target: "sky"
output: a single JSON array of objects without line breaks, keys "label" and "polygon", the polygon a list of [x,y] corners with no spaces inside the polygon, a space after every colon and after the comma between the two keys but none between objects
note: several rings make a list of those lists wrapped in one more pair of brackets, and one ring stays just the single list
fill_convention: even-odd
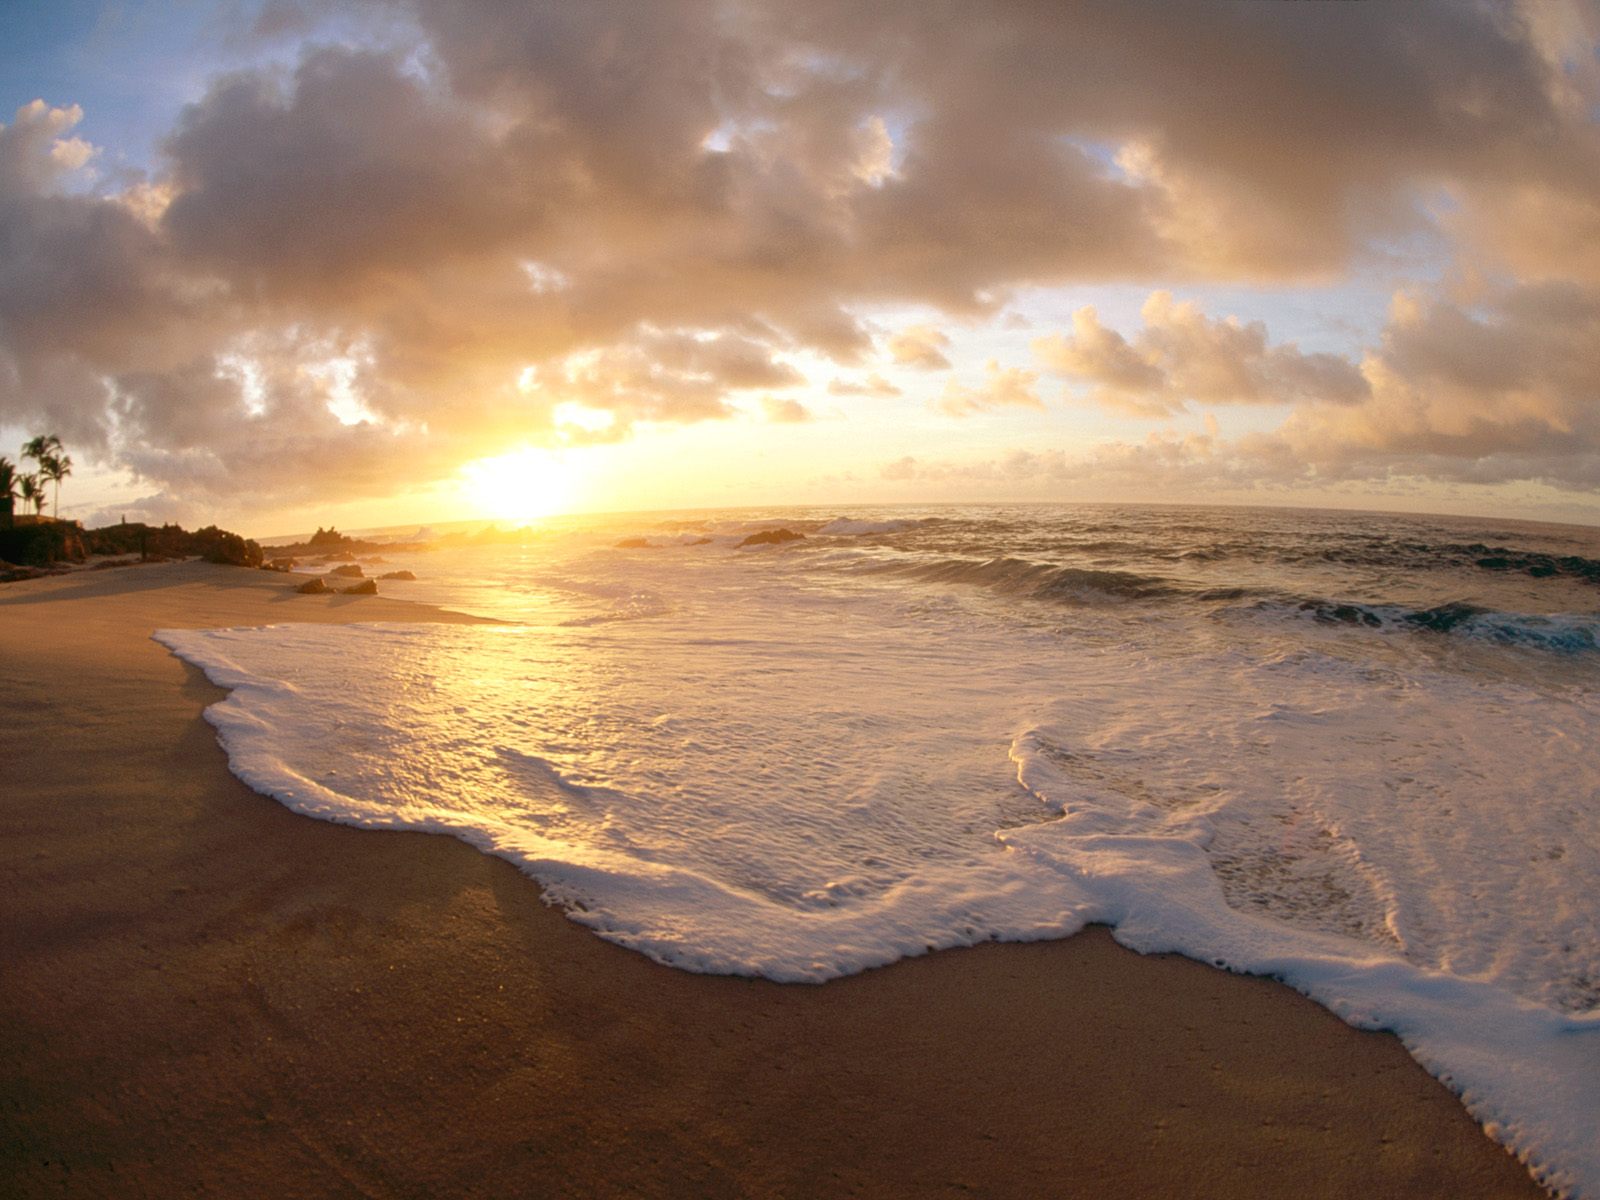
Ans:
[{"label": "sky", "polygon": [[62,517],[216,522],[254,535],[576,511],[1000,501],[1220,502],[1483,514],[1600,523],[1600,3],[1046,3],[520,0],[0,0],[0,455],[40,432],[60,435],[76,465],[62,492]]}]

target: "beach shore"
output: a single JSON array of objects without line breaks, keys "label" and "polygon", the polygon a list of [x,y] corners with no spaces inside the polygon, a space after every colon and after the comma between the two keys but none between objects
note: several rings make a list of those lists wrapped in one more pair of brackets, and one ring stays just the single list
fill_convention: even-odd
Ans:
[{"label": "beach shore", "polygon": [[1504,1197],[1544,1193],[1388,1035],[1357,1032],[1286,987],[1167,956],[1137,956],[1097,929],[1067,940],[942,952],[817,987],[686,974],[612,945],[564,919],[515,868],[443,836],[350,829],[297,816],[235,780],[201,710],[223,694],[148,637],[155,628],[257,625],[289,621],[472,620],[386,597],[298,596],[283,576],[186,562],[77,573],[0,587],[0,832],[7,891],[0,924],[0,1194],[32,1196],[1109,1196]]}]

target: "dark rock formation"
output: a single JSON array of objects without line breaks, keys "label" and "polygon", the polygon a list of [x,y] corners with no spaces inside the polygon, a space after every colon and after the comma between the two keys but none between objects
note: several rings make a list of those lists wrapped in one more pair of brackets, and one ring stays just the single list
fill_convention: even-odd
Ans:
[{"label": "dark rock formation", "polygon": [[197,553],[208,562],[259,568],[263,561],[263,552],[258,543],[234,533],[220,529],[215,526],[209,526],[195,532],[192,536]]},{"label": "dark rock formation", "polygon": [[295,590],[302,594],[323,594],[331,590],[322,578],[317,577],[300,584]]},{"label": "dark rock formation", "polygon": [[13,527],[0,530],[0,560],[24,566],[48,566],[58,563],[85,561],[88,553],[83,530],[76,522],[48,519],[18,517]]},{"label": "dark rock formation", "polygon": [[342,547],[351,543],[352,539],[345,535],[341,534],[332,526],[325,530],[319,526],[314,534],[305,545],[316,547]]},{"label": "dark rock formation", "polygon": [[361,566],[356,564],[347,564],[334,567],[329,573],[329,575],[352,578],[360,578],[364,576],[364,572]]},{"label": "dark rock formation", "polygon": [[143,560],[155,561],[198,556],[212,562],[253,567],[261,566],[265,558],[261,547],[254,541],[212,525],[190,533],[174,523],[157,527],[138,522],[125,522],[89,531],[82,535],[87,552],[95,555],[139,554]]},{"label": "dark rock formation", "polygon": [[417,578],[411,571],[402,569],[382,574],[379,578],[386,580],[413,581]]},{"label": "dark rock formation", "polygon": [[370,579],[363,579],[362,581],[353,585],[339,589],[342,595],[378,595],[377,581]]}]

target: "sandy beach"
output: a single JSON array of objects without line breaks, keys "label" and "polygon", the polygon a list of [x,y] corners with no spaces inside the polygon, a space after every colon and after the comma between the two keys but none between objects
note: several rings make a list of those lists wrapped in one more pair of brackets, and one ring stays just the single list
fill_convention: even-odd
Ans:
[{"label": "sandy beach", "polygon": [[1497,1197],[1544,1193],[1388,1035],[1357,1032],[1281,984],[1122,949],[1100,928],[1061,942],[997,945],[931,955],[817,987],[693,975],[660,966],[568,923],[515,868],[445,837],[348,829],[295,815],[236,781],[201,711],[222,693],[148,637],[153,629],[300,622],[473,619],[384,597],[297,596],[284,576],[188,562],[65,575],[0,588],[0,703],[6,739],[0,802],[7,898],[0,919],[0,1193],[23,1196],[1158,1196]]}]

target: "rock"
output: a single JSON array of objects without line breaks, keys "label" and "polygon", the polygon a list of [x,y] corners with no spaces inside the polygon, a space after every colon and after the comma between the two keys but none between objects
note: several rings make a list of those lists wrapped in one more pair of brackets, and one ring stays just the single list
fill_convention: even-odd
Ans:
[{"label": "rock", "polygon": [[46,569],[10,563],[0,560],[0,583],[15,582],[37,578],[54,573]]},{"label": "rock", "polygon": [[261,566],[264,556],[262,549],[258,543],[212,525],[196,531],[190,538],[192,552],[196,552],[207,562],[256,568]]},{"label": "rock", "polygon": [[621,540],[615,544],[615,548],[624,549],[643,549],[650,548],[650,543],[646,538],[640,537],[630,537]]},{"label": "rock", "polygon": [[340,589],[341,594],[350,595],[376,595],[378,591],[377,582],[371,579],[365,579],[358,583]]},{"label": "rock", "polygon": [[300,594],[322,594],[331,591],[322,578],[318,577],[307,580],[295,589]]},{"label": "rock", "polygon": [[779,544],[804,539],[804,535],[784,528],[758,532],[747,537],[739,543],[740,547],[756,545]]},{"label": "rock", "polygon": [[356,564],[349,564],[335,567],[328,573],[332,576],[336,576],[352,578],[361,578],[364,574],[362,567]]},{"label": "rock", "polygon": [[292,571],[298,562],[292,557],[278,557],[263,564],[263,569],[278,572],[286,573]]},{"label": "rock", "polygon": [[386,573],[378,577],[384,580],[415,581],[416,577],[411,571],[402,569]]},{"label": "rock", "polygon": [[0,559],[22,566],[46,567],[65,562],[83,562],[87,556],[82,530],[76,522],[39,518],[18,517],[13,527],[0,529]]}]

